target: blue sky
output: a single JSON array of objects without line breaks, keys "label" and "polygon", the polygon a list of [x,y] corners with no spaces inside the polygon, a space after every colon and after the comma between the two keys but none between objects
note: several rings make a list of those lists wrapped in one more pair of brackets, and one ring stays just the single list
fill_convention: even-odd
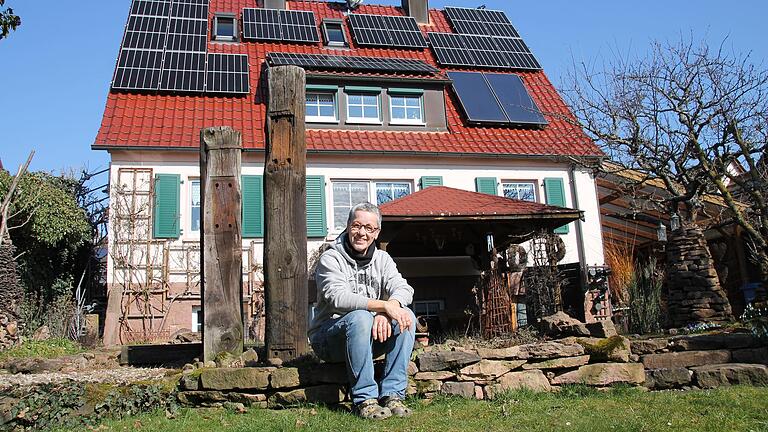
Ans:
[{"label": "blue sky", "polygon": [[[57,172],[86,167],[94,169],[108,167],[108,153],[89,149],[99,126],[131,0],[83,0],[79,1],[29,0],[6,0],[6,6],[12,7],[22,18],[22,26],[6,39],[0,40],[0,157],[7,170],[14,171],[32,149],[37,150],[31,169]],[[447,5],[473,7],[483,4],[490,9],[504,10],[542,64],[550,79],[557,85],[573,60],[599,63],[616,55],[642,56],[653,40],[674,40],[690,34],[718,45],[726,38],[728,48],[740,53],[752,52],[753,61],[768,69],[768,33],[765,22],[768,12],[768,3],[763,0],[721,1],[650,0],[635,2],[599,0],[591,1],[556,0],[549,1],[431,0],[430,7],[441,8]],[[382,1],[366,0],[367,3],[400,4],[399,0]]]}]

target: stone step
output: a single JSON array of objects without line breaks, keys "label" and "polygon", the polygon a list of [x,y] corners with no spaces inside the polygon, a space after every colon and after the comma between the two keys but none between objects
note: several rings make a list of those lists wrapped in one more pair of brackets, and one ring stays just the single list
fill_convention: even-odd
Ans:
[{"label": "stone step", "polygon": [[690,368],[693,372],[693,379],[699,387],[706,388],[712,388],[740,384],[744,385],[763,386],[768,386],[768,367],[760,364],[734,363],[727,363],[723,364],[712,364]]}]

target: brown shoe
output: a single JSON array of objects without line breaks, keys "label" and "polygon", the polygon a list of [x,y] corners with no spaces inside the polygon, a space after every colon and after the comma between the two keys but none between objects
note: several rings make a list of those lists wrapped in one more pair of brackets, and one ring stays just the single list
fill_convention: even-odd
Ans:
[{"label": "brown shoe", "polygon": [[380,406],[376,399],[368,399],[355,406],[353,411],[360,417],[366,419],[382,420],[391,417],[392,413],[389,408]]},{"label": "brown shoe", "polygon": [[382,399],[382,405],[387,408],[391,411],[392,415],[399,417],[408,417],[412,415],[412,410],[405,405],[402,400],[397,397],[386,397]]}]

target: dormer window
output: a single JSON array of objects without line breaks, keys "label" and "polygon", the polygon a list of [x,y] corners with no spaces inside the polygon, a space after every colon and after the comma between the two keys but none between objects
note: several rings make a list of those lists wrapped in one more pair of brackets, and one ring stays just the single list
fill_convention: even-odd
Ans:
[{"label": "dormer window", "polygon": [[324,19],[322,22],[322,28],[325,45],[328,46],[344,47],[348,46],[342,20],[334,19]]},{"label": "dormer window", "polygon": [[214,18],[214,40],[221,41],[237,41],[237,20],[234,14],[217,13]]}]

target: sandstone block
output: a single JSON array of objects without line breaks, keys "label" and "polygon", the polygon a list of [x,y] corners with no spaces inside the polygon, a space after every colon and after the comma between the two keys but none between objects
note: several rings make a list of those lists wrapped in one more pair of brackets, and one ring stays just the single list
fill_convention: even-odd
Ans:
[{"label": "sandstone block", "polygon": [[270,380],[270,384],[272,388],[278,389],[296,387],[301,383],[298,368],[278,368],[271,373]]},{"label": "sandstone block", "polygon": [[298,367],[299,374],[301,385],[332,384],[348,384],[348,379],[346,369],[344,363],[320,363],[322,364],[302,366]]},{"label": "sandstone block", "polygon": [[647,369],[645,386],[651,389],[666,389],[679,388],[690,385],[692,377],[692,372],[685,368],[682,367],[678,368]]},{"label": "sandstone block", "polygon": [[338,403],[344,400],[345,394],[342,387],[337,385],[329,384],[310,387],[284,392],[278,392],[269,397],[267,401],[269,407],[283,407],[294,406],[303,403],[311,402],[320,403]]},{"label": "sandstone block", "polygon": [[518,368],[526,362],[525,360],[485,360],[465,367],[460,370],[457,375],[459,380],[464,381],[488,381],[493,380],[505,374],[511,370]]},{"label": "sandstone block", "polygon": [[475,398],[475,386],[473,382],[444,382],[440,390],[440,393],[446,395],[452,395],[459,396],[465,398]]},{"label": "sandstone block", "polygon": [[256,351],[252,348],[250,348],[243,353],[240,357],[242,364],[246,367],[256,367],[258,363],[258,355]]},{"label": "sandstone block", "polygon": [[717,364],[701,366],[692,368],[694,379],[701,388],[712,388],[739,384],[759,386],[768,386],[768,368],[764,365],[736,363],[728,364]]},{"label": "sandstone block", "polygon": [[572,384],[584,384],[592,386],[607,386],[616,383],[642,384],[645,380],[645,372],[642,364],[634,363],[601,363],[582,366],[579,369],[557,376],[552,380],[551,384],[555,385]]},{"label": "sandstone block", "polygon": [[445,380],[453,378],[457,375],[453,372],[447,371],[437,371],[435,372],[419,372],[415,374],[414,378],[417,380]]},{"label": "sandstone block", "polygon": [[527,353],[527,358],[540,360],[563,357],[571,357],[585,354],[584,347],[578,344],[567,344],[556,342],[544,342],[522,345],[518,346],[521,350]]},{"label": "sandstone block", "polygon": [[418,356],[418,362],[419,370],[424,372],[445,370],[459,368],[469,364],[475,363],[481,360],[480,356],[473,352],[455,351],[435,351],[422,354]]},{"label": "sandstone block", "polygon": [[589,331],[584,324],[564,312],[557,312],[555,314],[542,318],[538,325],[540,331],[546,335],[553,336],[569,336],[573,335],[578,336],[589,336]]},{"label": "sandstone block", "polygon": [[237,403],[241,403],[246,406],[250,406],[261,407],[263,403],[267,402],[267,396],[264,394],[255,394],[234,392],[230,392],[225,394],[226,397],[229,402]]},{"label": "sandstone block", "polygon": [[539,370],[529,370],[518,372],[510,372],[504,375],[494,382],[485,387],[485,397],[489,399],[493,399],[501,392],[508,390],[512,390],[527,389],[538,392],[547,391],[551,391],[552,387],[543,372]]},{"label": "sandstone block", "polygon": [[202,389],[209,390],[265,390],[269,385],[269,377],[272,370],[264,368],[214,368],[204,370],[200,376],[200,384]]},{"label": "sandstone block", "polygon": [[664,338],[656,338],[652,339],[635,339],[631,341],[631,352],[634,354],[646,354],[657,353],[667,348],[668,340]]},{"label": "sandstone block", "polygon": [[589,354],[584,356],[568,357],[564,358],[552,359],[534,363],[527,363],[522,365],[523,369],[527,370],[534,369],[544,370],[553,369],[558,369],[579,367],[588,363],[590,358]]},{"label": "sandstone block", "polygon": [[736,349],[754,347],[757,345],[755,338],[750,333],[720,333],[718,334],[692,335],[677,337],[670,339],[670,347],[674,350],[690,351],[699,350]]},{"label": "sandstone block", "polygon": [[604,320],[586,324],[590,336],[600,338],[607,338],[618,335],[615,326],[612,321],[608,319],[609,320]]},{"label": "sandstone block", "polygon": [[442,382],[438,380],[428,380],[424,381],[415,381],[416,390],[417,394],[422,395],[430,393],[438,392],[442,386]]},{"label": "sandstone block", "polygon": [[711,351],[691,351],[675,352],[656,354],[649,354],[642,356],[642,362],[645,367],[649,369],[654,369],[684,367],[698,366],[702,365],[728,363],[731,359],[730,351],[724,350],[713,350]]},{"label": "sandstone block", "polygon": [[759,348],[755,348],[741,349],[732,351],[732,361],[735,363],[768,364],[768,347],[763,347]]},{"label": "sandstone block", "polygon": [[407,368],[407,373],[409,376],[413,376],[414,375],[418,372],[418,368],[415,362],[411,361],[410,361]]},{"label": "sandstone block", "polygon": [[178,393],[177,398],[181,404],[194,406],[205,405],[213,403],[227,402],[227,398],[223,392],[217,391],[184,391]]},{"label": "sandstone block", "polygon": [[474,389],[475,396],[474,394],[475,399],[479,400],[483,400],[484,398],[484,391],[482,386],[475,386]]},{"label": "sandstone block", "polygon": [[179,381],[179,385],[180,389],[185,391],[196,390],[200,390],[199,376],[188,374],[183,374]]},{"label": "sandstone block", "polygon": [[493,349],[489,348],[477,348],[477,354],[484,359],[499,359],[503,360],[526,359],[528,358],[528,353],[522,350],[520,346],[513,346],[513,347]]}]

